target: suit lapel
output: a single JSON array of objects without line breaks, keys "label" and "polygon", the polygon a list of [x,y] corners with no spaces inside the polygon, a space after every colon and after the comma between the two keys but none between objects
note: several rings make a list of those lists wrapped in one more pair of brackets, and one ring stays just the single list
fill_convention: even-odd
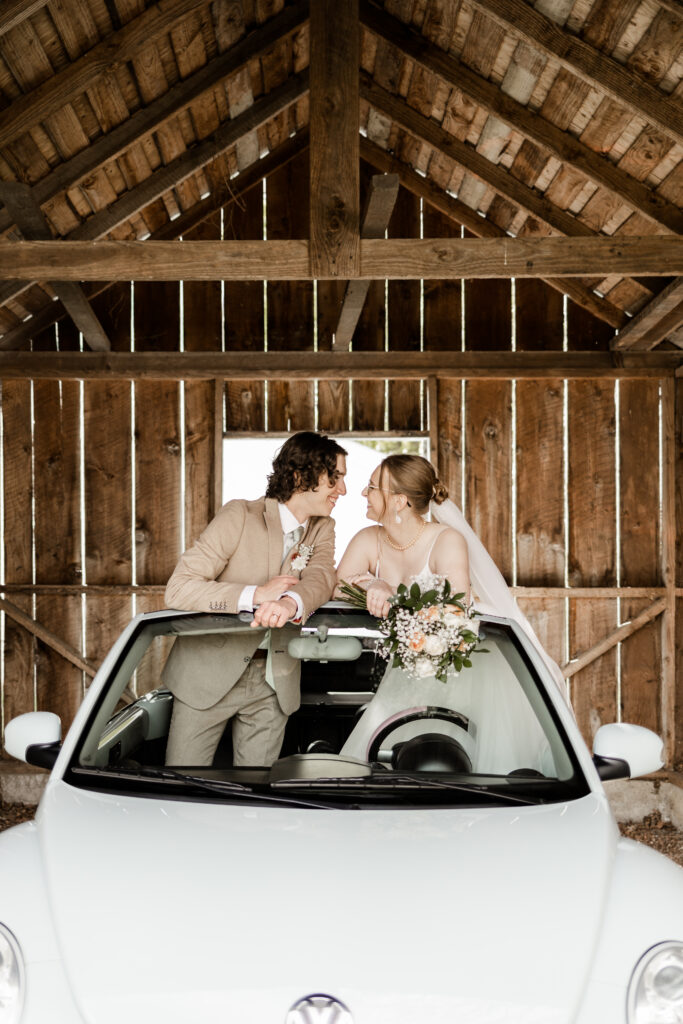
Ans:
[{"label": "suit lapel", "polygon": [[264,504],[264,515],[268,536],[268,579],[280,574],[283,546],[283,536],[277,500],[266,497]]}]

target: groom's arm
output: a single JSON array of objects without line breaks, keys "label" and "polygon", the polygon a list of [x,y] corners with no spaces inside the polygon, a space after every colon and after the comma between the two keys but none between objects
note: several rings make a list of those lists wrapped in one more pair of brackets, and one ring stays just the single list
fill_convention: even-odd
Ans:
[{"label": "groom's arm", "polygon": [[246,507],[243,501],[231,501],[226,504],[209,524],[197,540],[180,558],[168,582],[165,593],[166,607],[184,610],[238,612],[240,596],[244,588],[244,583],[221,582],[217,580],[236,551],[241,539],[246,519]]}]

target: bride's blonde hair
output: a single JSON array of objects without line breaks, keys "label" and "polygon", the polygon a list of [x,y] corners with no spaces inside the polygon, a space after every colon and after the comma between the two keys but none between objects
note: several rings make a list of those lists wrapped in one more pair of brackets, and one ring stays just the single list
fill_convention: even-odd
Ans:
[{"label": "bride's blonde hair", "polygon": [[440,504],[448,498],[447,488],[440,482],[432,465],[424,457],[408,454],[389,455],[380,464],[380,485],[382,487],[386,472],[390,479],[394,493],[405,494],[409,504],[418,515],[425,515],[431,501]]}]

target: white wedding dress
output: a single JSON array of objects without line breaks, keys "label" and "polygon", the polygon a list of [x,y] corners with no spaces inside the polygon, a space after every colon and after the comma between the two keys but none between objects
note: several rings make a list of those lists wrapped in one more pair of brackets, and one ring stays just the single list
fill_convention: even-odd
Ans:
[{"label": "white wedding dress", "polygon": [[[433,677],[415,679],[399,668],[388,667],[374,696],[339,753],[365,760],[379,731],[393,719],[397,720],[407,713],[430,707],[456,712],[470,721],[467,731],[449,720],[435,720],[433,727],[423,720],[400,725],[391,734],[391,745],[428,731],[450,735],[461,743],[469,757],[474,772],[501,775],[517,769],[532,768],[549,776],[555,775],[554,762],[544,733],[508,662],[493,643],[486,654],[474,655],[474,667],[458,673],[451,669],[445,683]],[[501,574],[481,542],[452,501],[431,507],[433,519],[462,532],[468,544],[472,589],[476,610],[514,619],[525,630],[567,699],[561,670],[543,649],[530,624],[519,608]],[[424,588],[433,576],[429,566],[430,548],[425,565],[415,579]]]}]

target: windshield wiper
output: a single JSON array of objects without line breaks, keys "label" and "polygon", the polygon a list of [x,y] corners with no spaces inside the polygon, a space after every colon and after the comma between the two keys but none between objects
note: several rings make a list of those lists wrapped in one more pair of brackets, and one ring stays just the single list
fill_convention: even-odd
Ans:
[{"label": "windshield wiper", "polygon": [[494,800],[501,800],[517,804],[537,805],[539,801],[530,799],[514,794],[502,792],[498,789],[485,785],[458,783],[449,780],[418,778],[406,775],[388,773],[381,775],[341,778],[329,777],[314,779],[285,779],[271,782],[271,789],[286,788],[320,788],[382,790],[394,788],[398,790],[413,789],[433,789],[459,791],[470,794],[475,793]]},{"label": "windshield wiper", "polygon": [[313,801],[305,798],[291,797],[282,794],[272,795],[254,790],[252,787],[228,780],[212,780],[167,768],[117,766],[113,768],[95,768],[79,767],[71,770],[78,774],[94,775],[108,780],[117,779],[133,780],[141,778],[178,785],[182,787],[190,788],[262,802],[320,809],[334,809],[337,805]]}]

